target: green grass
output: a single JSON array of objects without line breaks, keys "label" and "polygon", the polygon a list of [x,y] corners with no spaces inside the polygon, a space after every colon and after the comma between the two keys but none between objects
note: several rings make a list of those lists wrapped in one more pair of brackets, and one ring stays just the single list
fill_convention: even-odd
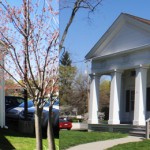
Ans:
[{"label": "green grass", "polygon": [[150,140],[146,140],[138,142],[133,142],[125,144],[120,144],[111,148],[107,149],[110,150],[150,150]]},{"label": "green grass", "polygon": [[60,150],[65,150],[65,149],[70,147],[73,146],[86,143],[92,142],[105,140],[110,139],[121,138],[127,136],[127,134],[116,133],[102,132],[94,132],[78,131],[69,131],[63,130],[61,131],[60,132]]},{"label": "green grass", "polygon": [[[10,150],[14,149],[19,150],[35,150],[36,148],[36,142],[35,137],[31,136],[25,135],[22,134],[9,129],[0,129],[0,150]],[[47,138],[43,139],[43,149],[46,150],[48,149],[47,139],[45,139]],[[59,150],[59,139],[55,139],[55,143],[56,143],[57,150]]]}]

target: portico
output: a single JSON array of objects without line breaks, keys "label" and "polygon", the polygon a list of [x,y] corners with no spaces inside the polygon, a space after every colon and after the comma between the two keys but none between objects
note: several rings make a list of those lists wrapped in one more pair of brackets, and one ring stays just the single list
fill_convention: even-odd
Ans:
[{"label": "portico", "polygon": [[92,61],[91,66],[91,75],[90,73],[91,81],[90,89],[89,110],[89,118],[88,120],[89,124],[98,124],[98,118],[97,114],[98,108],[98,103],[100,99],[99,86],[99,80],[102,75],[110,75],[111,77],[109,116],[108,124],[117,125],[123,123],[130,123],[134,125],[145,125],[145,120],[150,117],[150,54],[150,21],[141,18],[126,14],[121,14],[116,20],[113,24],[92,49],[86,56],[87,61],[89,59]]}]

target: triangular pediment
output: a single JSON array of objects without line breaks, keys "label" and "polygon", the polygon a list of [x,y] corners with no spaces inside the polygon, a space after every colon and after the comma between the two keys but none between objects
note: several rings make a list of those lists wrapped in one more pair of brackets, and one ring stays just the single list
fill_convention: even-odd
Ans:
[{"label": "triangular pediment", "polygon": [[150,44],[150,25],[148,24],[143,23],[133,18],[129,17],[125,15],[120,15],[120,16],[110,28],[98,42],[91,51],[87,54],[86,59],[98,57],[101,57],[110,55],[122,52],[129,51],[133,49],[134,49],[145,46]]}]

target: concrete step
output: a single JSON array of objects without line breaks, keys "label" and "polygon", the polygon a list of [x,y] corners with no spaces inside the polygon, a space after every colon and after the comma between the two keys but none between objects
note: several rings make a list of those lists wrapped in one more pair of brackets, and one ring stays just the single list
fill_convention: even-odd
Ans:
[{"label": "concrete step", "polygon": [[146,132],[146,129],[144,128],[133,128],[129,131],[141,131]]},{"label": "concrete step", "polygon": [[145,137],[146,135],[146,133],[142,131],[131,131],[130,130],[129,135],[136,136]]},{"label": "concrete step", "polygon": [[133,127],[129,132],[130,135],[139,136],[145,137],[146,135],[146,130],[144,126],[139,126],[137,127]]}]

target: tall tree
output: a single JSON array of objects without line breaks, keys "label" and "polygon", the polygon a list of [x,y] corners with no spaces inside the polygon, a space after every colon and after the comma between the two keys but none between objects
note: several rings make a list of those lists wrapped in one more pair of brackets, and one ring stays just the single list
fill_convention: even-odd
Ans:
[{"label": "tall tree", "polygon": [[[5,51],[7,55],[5,57],[5,65],[0,65],[1,68],[8,74],[21,86],[29,93],[33,100],[35,107],[35,122],[36,144],[36,150],[43,150],[42,143],[41,121],[42,116],[42,112],[45,102],[44,98],[49,87],[51,85],[50,95],[49,99],[51,102],[49,108],[49,115],[51,116],[52,105],[55,101],[51,98],[54,92],[54,87],[58,79],[58,42],[59,31],[58,28],[58,2],[49,0],[45,0],[41,1],[37,0],[22,0],[17,3],[13,3],[9,0],[0,1],[0,19],[1,17],[0,26],[0,38],[5,46]],[[52,124],[50,122],[48,125],[48,143],[49,149],[55,150],[54,140],[51,128]],[[25,81],[20,83],[19,80]]]},{"label": "tall tree", "polygon": [[84,114],[88,112],[88,98],[87,100],[88,96],[88,82],[87,77],[80,73],[81,74],[78,74],[74,81],[73,88],[73,93],[71,98],[71,102],[72,108],[77,108],[78,112],[78,114]]},{"label": "tall tree", "polygon": [[70,56],[68,51],[66,51],[62,56],[62,58],[60,60],[60,64],[63,66],[71,66],[72,60],[71,62]]},{"label": "tall tree", "polygon": [[68,52],[66,51],[60,60],[59,72],[60,80],[60,104],[64,104],[69,105],[71,93],[72,93],[72,85],[76,72],[76,67],[72,66],[71,61],[72,63],[70,56]]}]

